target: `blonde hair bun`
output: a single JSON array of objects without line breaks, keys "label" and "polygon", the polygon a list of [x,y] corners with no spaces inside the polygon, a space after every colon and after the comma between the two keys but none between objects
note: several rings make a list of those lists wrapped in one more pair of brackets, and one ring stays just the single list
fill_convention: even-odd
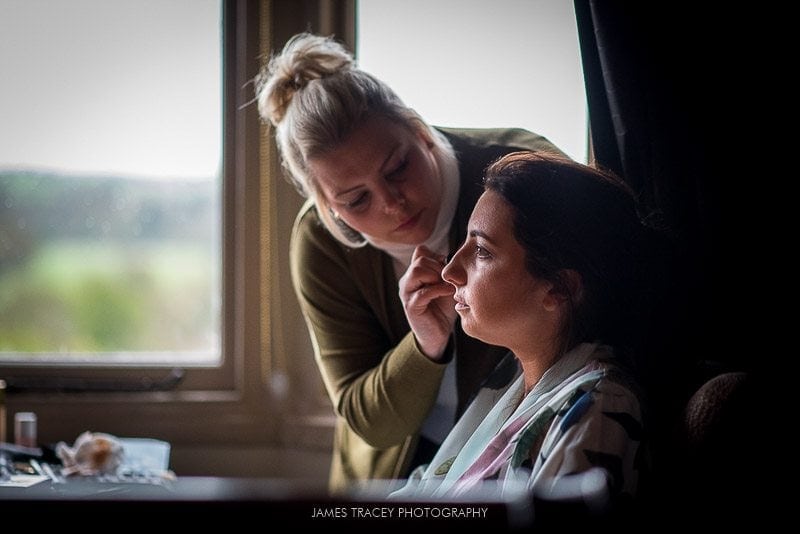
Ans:
[{"label": "blonde hair bun", "polygon": [[307,86],[310,82],[354,67],[354,60],[351,54],[339,43],[328,37],[319,36],[308,33],[301,33],[291,38],[284,47],[281,53],[272,57],[265,68],[256,78],[258,109],[261,116],[268,119],[275,127],[283,120],[296,92]]}]

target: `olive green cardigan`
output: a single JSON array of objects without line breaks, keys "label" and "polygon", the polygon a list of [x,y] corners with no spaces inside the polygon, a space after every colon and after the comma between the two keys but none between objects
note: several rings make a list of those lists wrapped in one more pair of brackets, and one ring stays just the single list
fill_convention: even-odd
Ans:
[{"label": "olive green cardigan", "polygon": [[[291,268],[293,283],[312,338],[316,360],[337,415],[330,485],[332,490],[344,489],[349,482],[375,478],[402,478],[407,475],[417,442],[419,429],[436,400],[446,365],[432,362],[421,353],[409,328],[398,294],[398,285],[391,259],[387,254],[369,245],[359,248],[350,248],[335,240],[322,224],[312,203],[307,202],[298,215],[291,238]],[[473,207],[482,191],[481,179],[487,165],[504,154],[522,149],[559,151],[543,137],[518,129],[439,129],[452,144],[458,158],[461,183],[459,202],[450,233],[450,248],[454,251],[466,236],[466,226]],[[458,416],[506,351],[469,338],[458,324],[447,351],[457,351]]]}]

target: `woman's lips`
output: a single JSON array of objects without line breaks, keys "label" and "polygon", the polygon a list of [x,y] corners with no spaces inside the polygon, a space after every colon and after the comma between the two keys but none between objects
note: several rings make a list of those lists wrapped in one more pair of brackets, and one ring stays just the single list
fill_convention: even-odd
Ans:
[{"label": "woman's lips", "polygon": [[469,305],[466,304],[461,298],[456,295],[454,295],[455,305],[455,310],[457,311],[461,311],[469,309]]},{"label": "woman's lips", "polygon": [[409,230],[413,228],[418,223],[420,219],[422,214],[422,210],[417,213],[417,214],[402,222],[395,230],[397,232],[404,232]]}]

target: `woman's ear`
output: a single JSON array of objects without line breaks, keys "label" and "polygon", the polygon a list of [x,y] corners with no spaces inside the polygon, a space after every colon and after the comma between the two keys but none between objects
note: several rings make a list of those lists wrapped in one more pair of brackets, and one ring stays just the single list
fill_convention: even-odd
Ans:
[{"label": "woman's ear", "polygon": [[558,273],[559,283],[552,284],[544,300],[544,306],[548,311],[552,311],[565,302],[579,303],[583,295],[583,287],[581,275],[576,271],[572,269],[563,269]]}]

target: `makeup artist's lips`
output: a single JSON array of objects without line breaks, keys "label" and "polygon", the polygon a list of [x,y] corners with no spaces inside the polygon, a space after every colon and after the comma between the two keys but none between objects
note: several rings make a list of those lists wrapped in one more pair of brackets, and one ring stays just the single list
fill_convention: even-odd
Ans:
[{"label": "makeup artist's lips", "polygon": [[417,214],[402,222],[399,226],[395,228],[395,232],[406,232],[414,228],[420,220],[423,210],[420,210]]}]

